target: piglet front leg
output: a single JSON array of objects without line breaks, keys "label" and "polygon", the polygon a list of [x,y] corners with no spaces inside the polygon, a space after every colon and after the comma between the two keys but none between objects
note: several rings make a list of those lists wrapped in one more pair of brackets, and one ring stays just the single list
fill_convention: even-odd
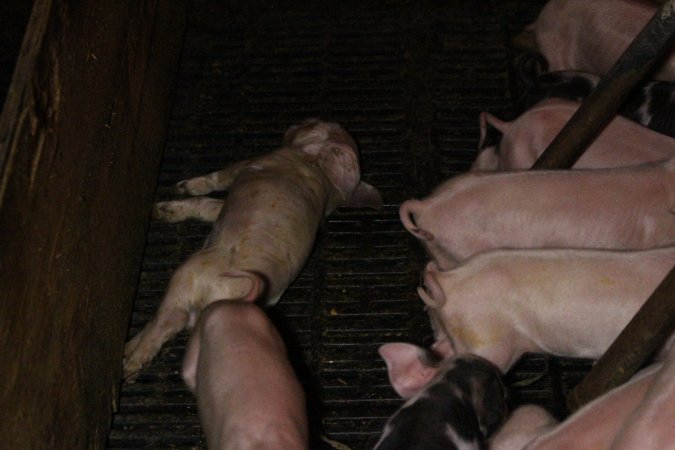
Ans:
[{"label": "piglet front leg", "polygon": [[180,194],[186,194],[195,196],[200,195],[204,195],[214,191],[219,191],[227,189],[243,171],[251,167],[255,167],[254,163],[257,158],[252,158],[246,160],[240,161],[233,164],[224,169],[220,170],[204,175],[184,180],[178,182],[174,188],[175,193]]},{"label": "piglet front leg", "polygon": [[210,450],[302,450],[308,448],[308,429],[303,391],[287,358],[286,348],[279,334],[261,309],[253,304],[233,301],[219,301],[211,304],[202,312],[189,342],[184,362],[182,375],[189,388],[196,394],[200,419]]},{"label": "piglet front leg", "polygon": [[215,222],[219,215],[222,209],[224,204],[223,200],[200,196],[185,199],[161,202],[155,203],[152,214],[153,219],[159,220],[164,222],[173,223],[191,219],[207,222]]}]

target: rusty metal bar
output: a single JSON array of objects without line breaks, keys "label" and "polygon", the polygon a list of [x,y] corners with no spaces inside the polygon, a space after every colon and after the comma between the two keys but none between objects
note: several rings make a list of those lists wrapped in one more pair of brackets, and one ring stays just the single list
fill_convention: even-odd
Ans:
[{"label": "rusty metal bar", "polygon": [[[675,0],[667,0],[634,40],[617,62],[603,78],[595,89],[535,163],[531,169],[560,169],[571,168],[587,148],[613,117],[632,89],[655,65],[668,48],[675,32]],[[567,406],[572,411],[628,380],[669,336],[675,325],[675,267],[668,275],[581,383],[569,394]]]},{"label": "rusty metal bar", "polygon": [[587,375],[568,396],[567,403],[568,408],[573,411],[605,392],[627,381],[665,341],[675,328],[675,302],[673,296],[675,292],[675,269],[674,267],[650,297],[647,304],[641,308]]},{"label": "rusty metal bar", "polygon": [[559,169],[572,167],[588,146],[609,122],[634,87],[650,70],[669,47],[669,43],[675,33],[675,0],[668,0],[661,7],[606,75],[602,77],[600,83],[534,164],[532,169]]}]

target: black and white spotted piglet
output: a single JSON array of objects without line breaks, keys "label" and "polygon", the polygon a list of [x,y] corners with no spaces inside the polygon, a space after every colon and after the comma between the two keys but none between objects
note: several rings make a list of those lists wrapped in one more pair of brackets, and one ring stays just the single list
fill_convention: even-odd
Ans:
[{"label": "black and white spotted piglet", "polygon": [[450,450],[487,449],[487,439],[505,420],[507,413],[505,390],[499,370],[485,359],[467,354],[451,358],[435,364],[425,350],[410,344],[394,343],[381,346],[379,352],[387,364],[390,380],[394,389],[407,401],[387,422],[380,440],[375,447],[376,450]]},{"label": "black and white spotted piglet", "polygon": [[[536,75],[542,69],[531,69],[537,64],[531,61],[538,58],[527,53],[519,62],[519,74],[524,86],[523,91],[517,103],[517,109],[524,111],[546,98],[555,97],[580,102],[590,95],[600,81],[600,76],[587,72],[569,70],[550,72]],[[675,138],[675,83],[666,81],[647,81],[636,86],[619,110],[619,114],[657,132],[670,136]],[[538,62],[546,68],[545,62]]]}]

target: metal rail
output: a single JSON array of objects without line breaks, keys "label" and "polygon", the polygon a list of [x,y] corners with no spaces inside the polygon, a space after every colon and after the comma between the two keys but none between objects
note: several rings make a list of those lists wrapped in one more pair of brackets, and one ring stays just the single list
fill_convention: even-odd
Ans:
[{"label": "metal rail", "polygon": [[[654,66],[667,50],[675,32],[675,0],[669,0],[664,3],[582,105],[532,167],[532,169],[565,169],[571,167],[613,117],[632,89]],[[675,267],[668,275],[585,378],[570,394],[567,402],[568,408],[572,411],[628,380],[664,342],[675,326]]]}]

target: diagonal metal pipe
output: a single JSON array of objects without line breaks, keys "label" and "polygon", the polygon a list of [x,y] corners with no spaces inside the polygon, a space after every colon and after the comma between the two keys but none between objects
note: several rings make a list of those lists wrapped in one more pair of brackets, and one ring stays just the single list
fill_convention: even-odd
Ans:
[{"label": "diagonal metal pipe", "polygon": [[571,168],[585,150],[612,119],[633,88],[660,60],[667,50],[675,32],[675,0],[668,0],[661,7],[625,51],[616,63],[600,81],[598,85],[552,142],[533,165],[531,169],[562,169]]},{"label": "diagonal metal pipe", "polygon": [[[532,169],[570,169],[581,155],[613,117],[632,89],[655,65],[669,48],[675,32],[675,0],[669,0],[664,3],[586,100],[532,167]],[[665,341],[675,327],[675,267],[669,274],[579,385],[570,393],[567,403],[568,408],[573,411],[613,388],[627,381]]]}]

